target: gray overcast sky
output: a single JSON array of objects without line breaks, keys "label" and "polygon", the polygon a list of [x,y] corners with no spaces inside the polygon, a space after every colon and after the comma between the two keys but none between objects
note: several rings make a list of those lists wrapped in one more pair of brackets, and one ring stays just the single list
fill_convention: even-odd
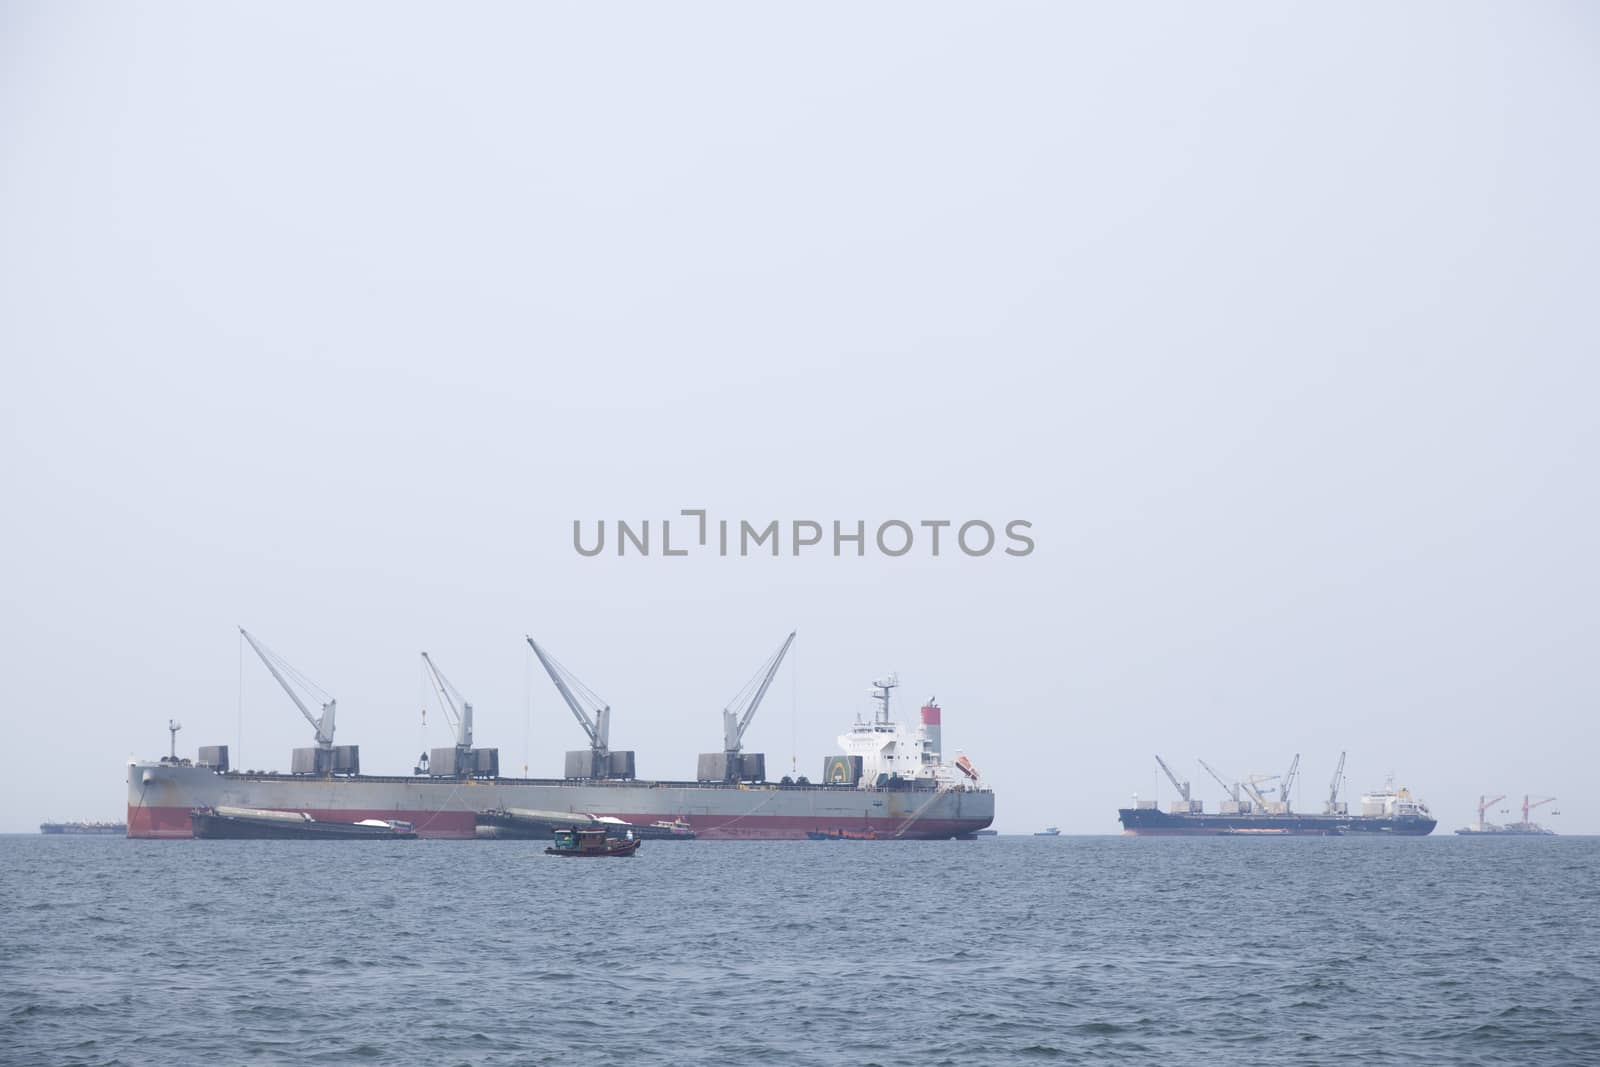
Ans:
[{"label": "gray overcast sky", "polygon": [[[245,624],[340,700],[339,734],[374,772],[406,772],[422,746],[418,650],[427,648],[478,707],[478,741],[547,776],[583,738],[520,641],[530,631],[614,705],[613,745],[637,749],[643,776],[690,777],[696,752],[719,747],[721,706],[794,626],[797,654],[748,736],[773,767],[815,775],[879,673],[899,670],[906,714],[931,693],[945,706],[946,748],[965,750],[997,790],[1000,829],[1114,832],[1116,807],[1154,789],[1156,751],[1202,782],[1197,755],[1233,774],[1278,773],[1303,753],[1302,807],[1315,808],[1342,748],[1353,792],[1395,773],[1451,828],[1469,821],[1479,791],[1560,795],[1558,830],[1596,833],[1597,459],[1600,19],[1590,4],[1325,4],[319,5],[5,3],[0,3],[0,473],[7,762],[0,830],[30,831],[41,818],[120,816],[126,758],[164,753],[169,716],[186,724],[179,744],[242,743],[242,764],[283,768],[311,732],[254,661],[241,662],[235,624]],[[693,506],[730,519],[1030,519],[1039,548],[1028,558],[579,559],[571,520],[661,518]]]}]

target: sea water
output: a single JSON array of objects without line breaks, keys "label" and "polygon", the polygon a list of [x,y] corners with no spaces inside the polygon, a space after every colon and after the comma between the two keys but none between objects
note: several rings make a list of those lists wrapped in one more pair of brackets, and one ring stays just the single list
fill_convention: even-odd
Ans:
[{"label": "sea water", "polygon": [[540,842],[172,842],[11,836],[0,838],[0,1062],[29,1065],[315,1063],[542,1064],[619,1063],[975,1064],[1044,1061],[1131,1064],[1600,1064],[1600,839],[1267,839],[1001,838],[964,842],[647,842],[634,859],[569,860],[543,856]]}]

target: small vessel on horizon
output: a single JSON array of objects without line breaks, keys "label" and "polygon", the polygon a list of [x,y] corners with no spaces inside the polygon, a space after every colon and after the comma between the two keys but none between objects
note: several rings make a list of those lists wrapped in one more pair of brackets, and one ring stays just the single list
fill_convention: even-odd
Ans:
[{"label": "small vessel on horizon", "polygon": [[126,834],[127,826],[126,822],[96,821],[84,821],[52,822],[48,821],[40,823],[40,833],[48,835],[117,835]]},{"label": "small vessel on horizon", "polygon": [[1058,827],[1050,826],[1042,830],[1034,833],[1033,836],[1050,837],[1056,837],[1060,836],[1061,832]]}]

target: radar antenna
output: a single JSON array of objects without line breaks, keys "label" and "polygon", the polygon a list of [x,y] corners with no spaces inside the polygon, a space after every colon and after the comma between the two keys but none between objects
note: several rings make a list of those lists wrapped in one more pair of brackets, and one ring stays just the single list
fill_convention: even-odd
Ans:
[{"label": "radar antenna", "polygon": [[880,704],[875,721],[885,724],[890,723],[890,705],[892,690],[900,685],[897,673],[891,673],[886,679],[873,682],[872,697]]}]

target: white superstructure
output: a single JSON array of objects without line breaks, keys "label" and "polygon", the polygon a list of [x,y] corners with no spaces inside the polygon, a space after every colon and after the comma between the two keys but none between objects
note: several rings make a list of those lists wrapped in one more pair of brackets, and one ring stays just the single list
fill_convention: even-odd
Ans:
[{"label": "white superstructure", "polygon": [[860,757],[862,763],[861,788],[874,788],[885,775],[911,781],[923,780],[945,785],[958,783],[961,773],[975,778],[975,772],[958,771],[956,766],[942,763],[940,709],[932,699],[922,708],[921,721],[915,729],[893,720],[890,715],[891,691],[899,685],[897,676],[891,674],[887,679],[873,683],[872,696],[878,705],[871,720],[858,719],[849,732],[838,737],[839,746],[847,756]]},{"label": "white superstructure", "polygon": [[1425,803],[1415,797],[1404,786],[1396,790],[1391,777],[1382,789],[1365,793],[1361,798],[1361,815],[1366,816],[1397,817],[1408,816],[1431,818],[1431,814]]}]

